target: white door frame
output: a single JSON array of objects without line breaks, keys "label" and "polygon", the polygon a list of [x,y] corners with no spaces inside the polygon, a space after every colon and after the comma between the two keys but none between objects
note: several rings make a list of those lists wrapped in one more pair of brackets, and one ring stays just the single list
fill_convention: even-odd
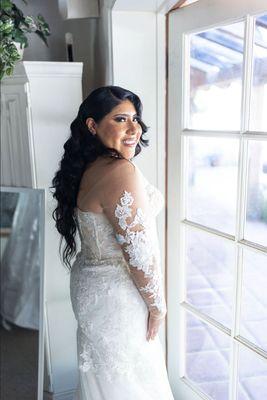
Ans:
[{"label": "white door frame", "polygon": [[184,34],[191,32],[203,30],[227,23],[232,23],[248,14],[259,14],[266,11],[267,7],[263,0],[239,0],[235,1],[227,0],[202,0],[187,7],[173,11],[169,15],[169,41],[168,46],[169,59],[168,104],[168,134],[167,149],[168,153],[167,168],[167,196],[168,200],[167,207],[167,245],[166,249],[167,261],[168,311],[167,320],[168,326],[167,347],[168,359],[168,369],[171,385],[176,399],[193,400],[201,398],[182,380],[184,367],[180,359],[184,347],[185,335],[183,323],[183,309],[179,303],[184,299],[183,268],[183,254],[179,254],[181,250],[181,222],[185,213],[180,209],[179,204],[184,204],[182,191],[183,183],[182,164],[183,144],[182,135],[185,124],[184,117],[183,96],[187,89],[185,85],[185,70],[187,66],[183,56],[185,47]]}]

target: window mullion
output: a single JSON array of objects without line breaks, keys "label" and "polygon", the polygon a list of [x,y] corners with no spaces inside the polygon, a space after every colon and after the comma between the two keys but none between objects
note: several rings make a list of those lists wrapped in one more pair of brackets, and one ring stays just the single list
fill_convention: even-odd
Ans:
[{"label": "window mullion", "polygon": [[229,395],[231,400],[237,400],[238,376],[238,353],[239,349],[237,344],[234,339],[239,335],[240,329],[241,307],[242,288],[243,266],[243,251],[242,247],[237,244],[236,250],[235,269],[234,281],[233,306],[233,317],[232,315],[233,326],[231,332],[232,341],[231,346],[230,374],[230,391]]},{"label": "window mullion", "polygon": [[238,398],[238,373],[239,353],[239,347],[237,343],[233,340],[232,339],[231,346],[231,350],[230,371],[230,380],[229,389],[230,387],[229,396],[229,400],[237,400]]},{"label": "window mullion", "polygon": [[184,58],[182,64],[182,110],[181,114],[182,118],[181,123],[181,129],[182,131],[189,126],[190,104],[190,89],[191,91],[190,84],[190,35],[186,34],[183,34],[183,50]]},{"label": "window mullion", "polygon": [[241,115],[241,132],[249,131],[250,109],[251,94],[253,71],[253,54],[254,32],[254,17],[248,15],[246,19],[245,32],[245,36],[243,66],[242,96]]},{"label": "window mullion", "polygon": [[247,166],[248,154],[248,144],[243,134],[249,130],[250,110],[251,87],[252,83],[253,55],[254,25],[254,20],[251,16],[247,16],[246,20],[245,35],[243,66],[242,93],[241,116],[241,132],[239,148],[238,176],[236,214],[236,230],[235,237],[237,246],[236,251],[235,273],[234,280],[234,288],[233,325],[231,332],[232,339],[230,367],[230,400],[236,400],[238,395],[238,357],[239,348],[234,338],[238,336],[240,329],[241,307],[242,286],[243,264],[243,248],[238,244],[244,237],[244,231],[246,216],[246,201],[248,170]]}]

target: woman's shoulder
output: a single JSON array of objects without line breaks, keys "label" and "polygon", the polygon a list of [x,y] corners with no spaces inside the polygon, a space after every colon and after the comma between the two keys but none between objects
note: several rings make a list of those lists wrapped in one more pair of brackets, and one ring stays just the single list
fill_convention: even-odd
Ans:
[{"label": "woman's shoulder", "polygon": [[146,185],[144,181],[143,176],[139,169],[131,160],[123,159],[118,159],[112,166],[101,183],[101,189],[99,193],[100,203],[103,210],[113,209],[120,199],[120,203],[124,201],[122,197],[124,192],[131,194],[132,198],[144,200],[146,192]]},{"label": "woman's shoulder", "polygon": [[85,209],[92,208],[92,204],[98,204],[98,208],[103,208],[102,204],[106,202],[114,192],[130,186],[136,184],[140,183],[140,179],[141,175],[138,168],[131,160],[125,159],[110,159],[98,158],[95,162],[91,163],[85,171],[81,181],[78,196],[80,200],[83,199],[81,207],[81,209]]},{"label": "woman's shoulder", "polygon": [[105,167],[105,171],[103,171],[103,179],[101,179],[101,186],[104,190],[105,193],[107,189],[114,187],[120,187],[131,182],[133,183],[142,180],[143,176],[141,172],[137,166],[130,160],[126,159],[116,159],[110,164]]},{"label": "woman's shoulder", "polygon": [[135,172],[137,170],[135,165],[131,160],[125,159],[115,158],[110,161],[105,162],[102,167],[104,181],[110,179],[118,177],[116,176],[118,175],[123,176],[126,174],[131,174]]}]

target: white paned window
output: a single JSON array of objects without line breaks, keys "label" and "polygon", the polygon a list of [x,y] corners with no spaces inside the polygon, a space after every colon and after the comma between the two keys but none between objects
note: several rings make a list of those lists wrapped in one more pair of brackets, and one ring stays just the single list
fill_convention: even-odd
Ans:
[{"label": "white paned window", "polygon": [[218,0],[214,2],[204,0],[182,9],[171,12],[169,16],[169,75],[168,90],[169,96],[168,133],[168,259],[168,369],[171,383],[176,398],[186,400],[206,399],[217,400],[267,400],[267,49],[267,2],[262,0],[242,1]]}]

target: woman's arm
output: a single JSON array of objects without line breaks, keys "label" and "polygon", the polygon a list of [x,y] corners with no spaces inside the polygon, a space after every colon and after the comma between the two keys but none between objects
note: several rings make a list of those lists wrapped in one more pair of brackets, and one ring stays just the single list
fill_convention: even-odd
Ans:
[{"label": "woman's arm", "polygon": [[133,279],[150,312],[150,319],[157,320],[163,319],[166,313],[166,305],[163,292],[161,270],[160,266],[155,255],[152,228],[152,218],[150,207],[143,180],[138,171],[132,163],[126,160],[118,160],[118,164],[108,176],[103,192],[102,203],[104,212],[114,228],[116,238],[118,243],[122,249],[124,257],[128,264]]}]

